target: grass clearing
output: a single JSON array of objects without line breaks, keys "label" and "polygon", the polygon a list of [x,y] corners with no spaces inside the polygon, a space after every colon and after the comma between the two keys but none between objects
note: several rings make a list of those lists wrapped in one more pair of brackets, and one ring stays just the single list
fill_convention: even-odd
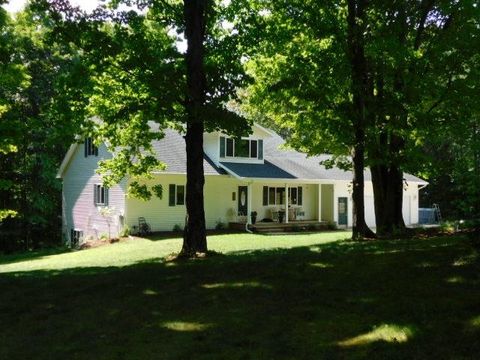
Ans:
[{"label": "grass clearing", "polygon": [[417,240],[380,241],[360,243],[342,241],[349,233],[334,232],[321,234],[298,234],[282,236],[264,236],[245,234],[209,236],[209,248],[227,255],[186,262],[164,263],[163,257],[180,249],[181,239],[136,239],[89,250],[54,254],[48,252],[0,258],[0,324],[0,359],[237,359],[292,359],[345,358],[362,359],[451,358],[474,359],[480,351],[480,269],[479,256],[462,237],[445,237]]}]

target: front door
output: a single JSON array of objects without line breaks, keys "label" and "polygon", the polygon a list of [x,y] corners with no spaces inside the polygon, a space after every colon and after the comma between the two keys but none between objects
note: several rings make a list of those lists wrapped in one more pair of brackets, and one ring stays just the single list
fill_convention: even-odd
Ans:
[{"label": "front door", "polygon": [[343,225],[347,226],[348,224],[348,198],[346,197],[339,197],[338,200],[338,225]]},{"label": "front door", "polygon": [[239,186],[238,189],[238,216],[247,216],[248,208],[248,187],[246,186]]}]

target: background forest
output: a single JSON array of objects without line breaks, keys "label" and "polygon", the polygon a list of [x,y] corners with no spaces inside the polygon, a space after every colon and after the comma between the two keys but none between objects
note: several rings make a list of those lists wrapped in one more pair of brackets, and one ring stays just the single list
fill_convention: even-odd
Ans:
[{"label": "background forest", "polygon": [[[388,162],[431,183],[422,193],[420,207],[439,204],[444,218],[453,220],[480,218],[480,11],[477,1],[417,0],[396,1],[387,7],[383,1],[305,1],[232,0],[210,2],[205,51],[206,79],[210,87],[208,115],[221,120],[206,124],[206,129],[219,127],[232,132],[244,131],[245,123],[240,116],[273,128],[285,136],[293,147],[313,154],[327,152],[341,157],[349,154],[355,138],[349,119],[353,116],[347,105],[355,98],[351,91],[354,77],[349,69],[348,43],[355,35],[364,52],[365,98],[368,120],[365,124],[365,166],[376,166],[389,154]],[[88,15],[78,9],[72,10],[66,1],[35,1],[14,16],[0,9],[0,253],[61,244],[61,183],[56,177],[57,170],[68,148],[77,135],[91,134],[91,125],[85,120],[97,114],[108,124],[95,134],[97,139],[117,138],[121,147],[134,139],[136,144],[147,144],[151,137],[143,133],[145,122],[154,118],[165,127],[182,125],[181,96],[186,83],[183,72],[185,52],[180,46],[183,32],[180,1],[153,1],[124,2],[139,3],[142,12],[121,11],[104,8]],[[349,6],[356,6],[359,33],[349,33]],[[116,163],[109,167],[119,178],[129,171]],[[393,139],[401,139],[401,146],[393,152]],[[236,110],[232,113],[217,111],[222,107]],[[123,1],[113,1],[113,8]]]}]

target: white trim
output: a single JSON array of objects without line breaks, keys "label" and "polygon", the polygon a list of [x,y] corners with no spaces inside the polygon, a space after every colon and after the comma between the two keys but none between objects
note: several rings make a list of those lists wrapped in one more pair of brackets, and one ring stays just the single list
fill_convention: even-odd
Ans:
[{"label": "white trim", "polygon": [[288,183],[285,183],[285,223],[288,224],[289,220],[289,205],[288,192],[289,186],[288,188]]},{"label": "white trim", "polygon": [[271,136],[275,136],[276,134],[270,130],[262,126],[255,122],[254,121],[253,126],[255,126],[256,127],[267,134],[267,135]]},{"label": "white trim", "polygon": [[56,178],[61,179],[59,178],[63,178],[64,173],[73,157],[74,154],[77,148],[80,144],[79,143],[75,143],[70,146],[60,166],[56,175]]},{"label": "white trim", "polygon": [[322,193],[321,195],[322,189],[322,185],[320,182],[318,185],[318,222],[321,222],[322,220],[322,208],[321,210],[322,204]]}]

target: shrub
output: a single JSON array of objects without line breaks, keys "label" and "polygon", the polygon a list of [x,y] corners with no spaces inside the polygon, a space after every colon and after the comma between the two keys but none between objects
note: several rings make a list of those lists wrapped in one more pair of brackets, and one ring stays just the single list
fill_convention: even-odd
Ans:
[{"label": "shrub", "polygon": [[308,224],[307,229],[310,231],[314,231],[318,230],[317,225],[315,224]]},{"label": "shrub", "polygon": [[215,227],[216,230],[225,230],[227,227],[225,223],[224,223],[220,220],[218,220]]},{"label": "shrub", "polygon": [[449,221],[444,221],[446,222],[442,222],[440,226],[442,230],[442,231],[447,232],[454,232],[456,229],[457,225],[453,222]]},{"label": "shrub", "polygon": [[177,224],[176,223],[173,227],[173,231],[176,232],[181,232],[183,229],[181,225]]},{"label": "shrub", "polygon": [[125,225],[119,233],[119,236],[122,237],[126,237],[130,235],[130,229],[128,225]]},{"label": "shrub", "polygon": [[337,226],[336,222],[332,221],[328,221],[327,224],[327,229],[330,230],[337,230]]}]

